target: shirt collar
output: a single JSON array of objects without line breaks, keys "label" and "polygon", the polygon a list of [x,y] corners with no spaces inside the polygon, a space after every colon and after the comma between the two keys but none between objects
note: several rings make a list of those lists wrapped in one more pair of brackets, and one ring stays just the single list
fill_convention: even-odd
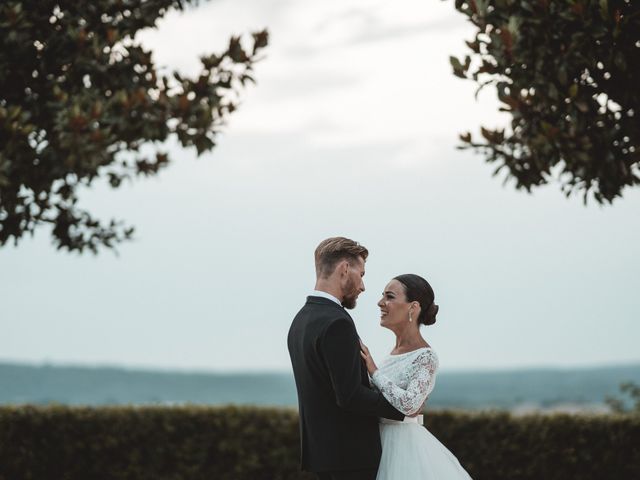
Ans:
[{"label": "shirt collar", "polygon": [[330,294],[326,292],[317,290],[313,290],[312,294],[311,295],[313,296],[322,297],[333,301],[342,307],[341,303],[337,298]]}]

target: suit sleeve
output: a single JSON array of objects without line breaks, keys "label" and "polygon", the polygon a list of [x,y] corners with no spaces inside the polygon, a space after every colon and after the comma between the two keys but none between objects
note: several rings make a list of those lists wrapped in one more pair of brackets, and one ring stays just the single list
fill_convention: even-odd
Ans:
[{"label": "suit sleeve", "polygon": [[368,388],[362,384],[361,371],[361,360],[358,336],[351,320],[343,318],[331,322],[320,339],[319,347],[326,363],[333,388],[337,405],[346,410],[359,414],[383,417],[396,420],[402,420],[405,416],[390,404],[381,393]]}]

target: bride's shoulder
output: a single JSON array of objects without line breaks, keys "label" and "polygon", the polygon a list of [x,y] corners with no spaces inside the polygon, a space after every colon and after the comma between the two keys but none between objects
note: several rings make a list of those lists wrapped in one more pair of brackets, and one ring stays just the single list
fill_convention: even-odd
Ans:
[{"label": "bride's shoulder", "polygon": [[423,347],[416,351],[416,355],[413,363],[418,365],[427,366],[431,368],[437,368],[439,362],[437,354],[434,349],[429,346],[427,347]]},{"label": "bride's shoulder", "polygon": [[426,346],[416,350],[416,352],[419,356],[426,357],[436,357],[437,359],[437,354],[435,350],[430,346]]}]

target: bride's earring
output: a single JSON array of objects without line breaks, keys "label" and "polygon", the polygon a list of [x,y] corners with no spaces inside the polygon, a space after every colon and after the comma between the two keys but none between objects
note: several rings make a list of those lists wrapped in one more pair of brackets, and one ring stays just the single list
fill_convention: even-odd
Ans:
[{"label": "bride's earring", "polygon": [[412,319],[411,310],[409,310],[409,322],[412,322]]}]

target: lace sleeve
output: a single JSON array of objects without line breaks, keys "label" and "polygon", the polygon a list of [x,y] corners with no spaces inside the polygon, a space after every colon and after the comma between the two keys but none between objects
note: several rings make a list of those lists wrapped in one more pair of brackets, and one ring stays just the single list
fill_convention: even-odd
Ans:
[{"label": "lace sleeve", "polygon": [[435,375],[437,367],[437,360],[434,354],[429,350],[420,354],[413,360],[408,368],[409,380],[406,389],[404,389],[395,384],[386,376],[379,369],[375,371],[371,377],[373,383],[389,402],[394,407],[406,415],[411,415],[418,412],[424,403],[428,395],[431,391],[435,382]]}]

